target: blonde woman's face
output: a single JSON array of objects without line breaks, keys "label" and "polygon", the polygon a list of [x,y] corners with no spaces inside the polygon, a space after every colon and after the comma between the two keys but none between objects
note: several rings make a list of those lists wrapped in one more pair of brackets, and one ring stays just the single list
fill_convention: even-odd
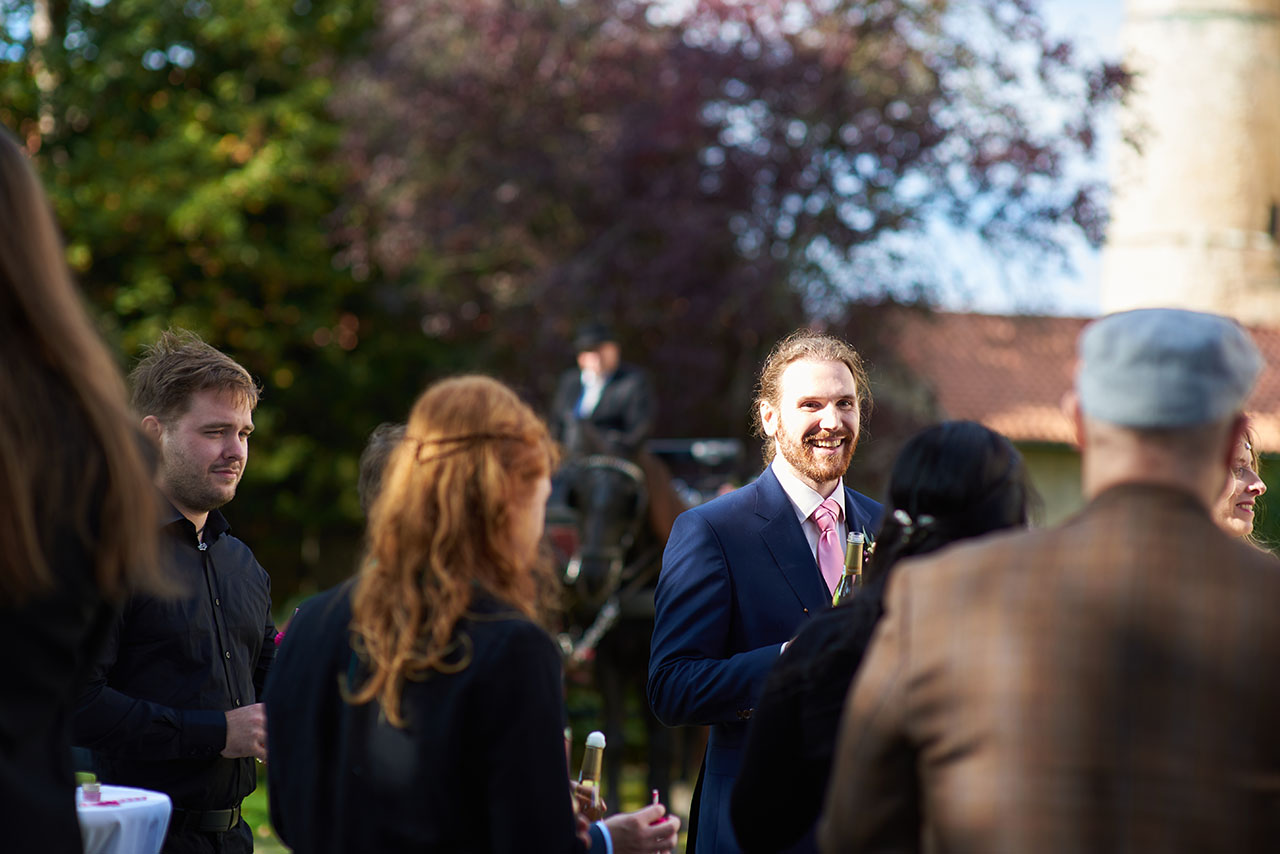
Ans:
[{"label": "blonde woman's face", "polygon": [[1253,468],[1251,451],[1242,439],[1235,447],[1226,488],[1215,509],[1215,521],[1229,534],[1239,537],[1247,536],[1253,529],[1256,499],[1266,492],[1266,486]]},{"label": "blonde woman's face", "polygon": [[520,567],[532,566],[537,554],[544,528],[546,504],[550,494],[551,486],[549,477],[544,475],[533,482],[532,488],[515,498],[510,509],[508,538],[512,552],[511,556]]}]

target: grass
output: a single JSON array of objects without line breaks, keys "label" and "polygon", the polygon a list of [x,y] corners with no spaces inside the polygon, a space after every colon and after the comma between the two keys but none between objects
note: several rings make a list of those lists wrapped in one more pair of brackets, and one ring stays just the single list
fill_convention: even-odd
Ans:
[{"label": "grass", "polygon": [[255,839],[255,854],[288,854],[289,850],[275,835],[270,825],[268,807],[268,800],[265,773],[260,770],[257,788],[241,803],[242,815],[253,830]]},{"label": "grass", "polygon": [[[276,837],[270,825],[268,806],[268,798],[265,773],[260,772],[258,786],[242,803],[242,815],[253,829],[255,840],[255,854],[289,854],[290,850]],[[622,786],[622,805],[612,807],[621,811],[637,810],[647,804],[649,799],[645,786],[645,770],[643,766],[629,764],[624,767]],[[685,833],[683,828],[680,835],[682,852]]]}]

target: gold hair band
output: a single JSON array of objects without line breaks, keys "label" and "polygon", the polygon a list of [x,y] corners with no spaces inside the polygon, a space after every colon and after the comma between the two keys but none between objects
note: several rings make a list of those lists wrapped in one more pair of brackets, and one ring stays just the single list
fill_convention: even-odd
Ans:
[{"label": "gold hair band", "polygon": [[[406,435],[405,440],[414,442],[417,446],[415,458],[418,463],[424,463],[450,455],[465,450],[463,443],[482,441],[523,441],[524,437],[520,435],[511,433],[474,433],[434,438],[424,438]],[[449,449],[423,455],[430,445],[442,445],[451,444],[457,446]]]}]

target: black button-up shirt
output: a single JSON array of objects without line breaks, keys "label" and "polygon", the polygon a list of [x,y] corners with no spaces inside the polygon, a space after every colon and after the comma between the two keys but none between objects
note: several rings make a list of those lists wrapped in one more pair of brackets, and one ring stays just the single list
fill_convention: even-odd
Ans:
[{"label": "black button-up shirt", "polygon": [[173,599],[138,594],[129,599],[105,640],[74,719],[74,743],[97,751],[103,782],[160,790],[170,795],[175,807],[196,810],[226,809],[237,805],[257,785],[253,759],[227,759],[219,756],[226,743],[225,711],[258,702],[275,652],[269,577],[243,542],[230,535],[227,520],[216,510],[209,513],[202,543],[192,523],[169,504],[161,538],[162,556],[184,593]]}]

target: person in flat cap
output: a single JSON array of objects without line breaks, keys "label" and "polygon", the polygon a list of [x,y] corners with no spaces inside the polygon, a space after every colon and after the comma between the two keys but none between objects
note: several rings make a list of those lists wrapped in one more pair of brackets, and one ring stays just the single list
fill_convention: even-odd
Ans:
[{"label": "person in flat cap", "polygon": [[652,431],[656,408],[650,381],[642,369],[621,361],[621,351],[613,331],[604,323],[592,322],[580,327],[573,342],[577,355],[577,368],[568,370],[561,376],[553,401],[549,420],[553,435],[563,445],[570,456],[607,454],[633,460]]},{"label": "person in flat cap", "polygon": [[1243,408],[1263,364],[1248,334],[1234,320],[1190,311],[1153,309],[1110,315],[1088,325],[1079,339],[1076,385],[1066,402],[1081,448],[1085,509],[1057,528],[989,537],[901,566],[889,586],[883,619],[847,703],[819,828],[821,850],[1055,852],[1116,851],[1269,851],[1280,835],[1280,683],[1280,563],[1215,525],[1211,509],[1225,488],[1228,461],[1244,432]]}]

